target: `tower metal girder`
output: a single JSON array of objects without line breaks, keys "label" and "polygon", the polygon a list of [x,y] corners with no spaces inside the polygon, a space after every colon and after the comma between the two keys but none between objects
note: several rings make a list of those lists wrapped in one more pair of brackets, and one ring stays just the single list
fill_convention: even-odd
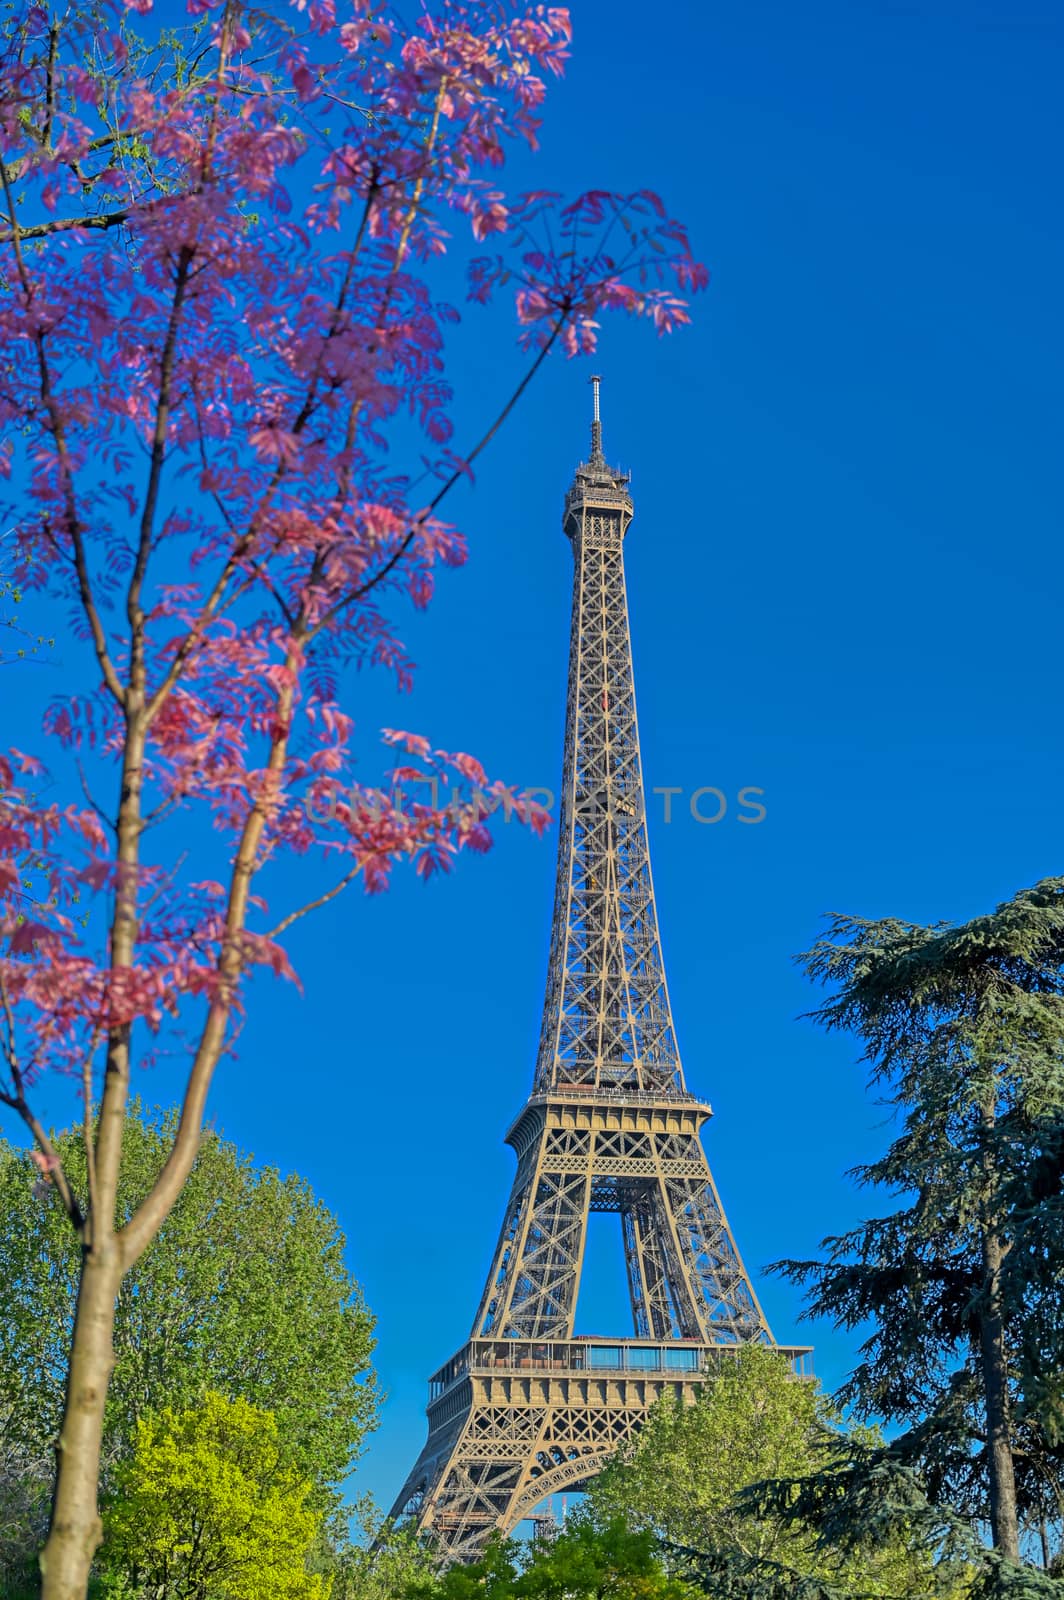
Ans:
[{"label": "tower metal girder", "polygon": [[[433,1379],[429,1439],[392,1510],[432,1530],[449,1559],[470,1559],[494,1526],[509,1532],[548,1492],[585,1482],[634,1431],[661,1392],[692,1399],[708,1368],[746,1341],[774,1342],[724,1215],[699,1136],[711,1108],[686,1090],[666,983],[649,856],[622,546],[634,512],[626,477],[604,461],[596,379],[591,457],[577,469],[562,518],[575,560],[558,861],[546,993],[532,1095],[506,1136],[517,1156],[517,1171],[469,1344]],[[658,1368],[624,1365],[624,1377],[593,1375],[589,1344],[574,1340],[574,1320],[590,1212],[619,1214],[635,1339],[656,1342]],[[668,1364],[690,1350],[699,1353],[696,1367]]]},{"label": "tower metal girder", "polygon": [[659,1097],[595,1090],[586,1095],[571,1088],[533,1096],[506,1138],[518,1155],[518,1170],[473,1330],[473,1337],[571,1338],[589,1213],[613,1210],[621,1214],[635,1333],[641,1336],[733,1342],[768,1336],[764,1318],[726,1222],[698,1134],[710,1108],[682,1091]]},{"label": "tower metal girder", "polygon": [[[433,1534],[450,1561],[473,1560],[493,1528],[508,1534],[551,1494],[585,1487],[614,1452],[632,1440],[653,1404],[667,1396],[683,1404],[693,1403],[703,1385],[741,1346],[677,1341],[602,1340],[542,1341],[505,1339],[469,1341],[431,1380],[428,1440],[397,1500],[393,1516],[405,1511]],[[809,1347],[778,1347],[797,1377],[805,1376]]]}]

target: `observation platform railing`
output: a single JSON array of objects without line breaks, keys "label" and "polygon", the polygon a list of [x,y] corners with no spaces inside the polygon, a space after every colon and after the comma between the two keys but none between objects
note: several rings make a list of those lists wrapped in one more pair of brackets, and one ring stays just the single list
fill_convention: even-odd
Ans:
[{"label": "observation platform railing", "polygon": [[[689,1380],[712,1373],[722,1361],[733,1359],[743,1347],[740,1343],[708,1343],[698,1340],[668,1340],[611,1339],[589,1336],[563,1341],[532,1341],[520,1339],[472,1339],[430,1378],[430,1404],[460,1380],[470,1375],[519,1374],[662,1376]],[[789,1361],[795,1378],[812,1377],[811,1346],[771,1346]]]}]

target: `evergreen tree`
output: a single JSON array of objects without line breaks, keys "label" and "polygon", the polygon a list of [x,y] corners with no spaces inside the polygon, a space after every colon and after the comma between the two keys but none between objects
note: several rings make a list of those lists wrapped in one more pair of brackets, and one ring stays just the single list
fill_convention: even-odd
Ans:
[{"label": "evergreen tree", "polygon": [[851,1330],[872,1327],[841,1398],[859,1416],[880,1418],[899,1431],[886,1447],[870,1451],[843,1478],[782,1496],[801,1515],[818,1502],[826,1535],[866,1532],[889,1512],[922,1518],[950,1539],[988,1527],[996,1558],[984,1564],[988,1592],[1042,1593],[1042,1585],[1016,1569],[1026,1555],[1054,1570],[1059,1564],[1064,1478],[1061,1385],[1064,1368],[1062,1176],[1064,1165],[1064,879],[1049,879],[967,924],[924,926],[839,916],[803,960],[811,976],[835,989],[815,1016],[825,1027],[853,1032],[862,1042],[873,1085],[898,1114],[899,1133],[880,1159],[855,1171],[859,1182],[895,1197],[893,1209],[826,1243],[825,1261],[782,1263],[783,1270],[809,1288],[809,1313]]}]

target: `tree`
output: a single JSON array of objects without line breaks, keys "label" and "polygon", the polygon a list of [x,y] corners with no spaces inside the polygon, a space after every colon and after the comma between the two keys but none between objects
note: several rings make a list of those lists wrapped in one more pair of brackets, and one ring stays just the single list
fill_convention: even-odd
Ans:
[{"label": "tree", "polygon": [[1016,1572],[1024,1528],[1036,1530],[1041,1564],[1052,1567],[1051,1534],[1059,1542],[1064,1503],[1062,1415],[1064,1239],[1060,1224],[1064,1141],[1064,879],[1048,879],[984,915],[959,926],[839,917],[804,959],[811,976],[834,986],[833,996],[814,1014],[825,1027],[853,1032],[862,1042],[873,1085],[897,1113],[901,1131],[880,1159],[856,1170],[858,1181],[898,1198],[893,1210],[825,1243],[825,1261],[783,1263],[784,1271],[809,1287],[809,1312],[847,1328],[872,1328],[841,1398],[860,1415],[881,1417],[899,1431],[844,1480],[811,1485],[809,1510],[820,1500],[837,1534],[881,1515],[895,1482],[910,1510],[925,1495],[928,1517],[945,1526],[989,1527],[997,1559],[985,1562],[970,1541],[989,1592],[1041,1593],[1039,1582]]},{"label": "tree", "polygon": [[693,1553],[710,1558],[716,1582],[731,1570],[739,1592],[751,1592],[738,1578],[803,1578],[869,1596],[921,1595],[942,1592],[929,1555],[902,1537],[843,1556],[819,1547],[814,1532],[781,1520],[772,1508],[750,1507],[742,1492],[764,1480],[795,1479],[821,1468],[827,1458],[846,1459],[854,1442],[842,1429],[838,1409],[814,1382],[795,1380],[786,1358],[768,1347],[750,1344],[723,1361],[692,1406],[665,1399],[654,1406],[632,1443],[610,1461],[588,1489],[588,1510],[599,1524],[622,1518],[630,1528],[651,1531],[685,1571]]},{"label": "tree", "polygon": [[[551,350],[590,352],[603,309],[649,316],[661,333],[688,319],[680,295],[707,279],[656,195],[587,193],[563,208],[545,192],[508,198],[497,185],[508,139],[534,144],[545,76],[561,72],[570,34],[565,10],[518,1],[429,0],[402,23],[378,0],[267,0],[187,0],[188,24],[153,28],[149,0],[17,0],[2,27],[0,207],[0,423],[15,492],[11,521],[30,585],[75,619],[67,691],[48,712],[55,798],[44,805],[25,787],[41,756],[15,753],[0,763],[2,1102],[22,1119],[83,1247],[51,1530],[42,1561],[45,1600],[82,1598],[99,1529],[96,1499],[115,1306],[122,1283],[172,1208],[194,1162],[212,1073],[232,1042],[255,968],[292,976],[284,939],[293,922],[358,879],[376,891],[404,858],[425,878],[491,840],[486,818],[498,804],[539,825],[543,815],[464,754],[446,755],[421,736],[385,731],[397,763],[379,784],[355,779],[351,690],[357,665],[383,665],[406,687],[413,669],[386,609],[400,598],[426,605],[439,567],[461,562],[465,542],[439,511]],[[528,369],[477,445],[454,452],[443,330],[457,315],[441,299],[433,268],[454,223],[515,248],[469,261],[469,297],[483,303],[510,281]],[[152,1188],[128,1219],[116,1207],[132,1068],[164,1046],[188,1061],[186,1087],[171,1150]],[[69,1074],[84,1094],[86,1186],[72,1183],[36,1112],[32,1084],[41,1072]],[[308,898],[279,904],[275,863],[296,853],[308,859]],[[407,452],[419,428],[429,451],[409,471],[385,455],[390,443]],[[301,1064],[289,1092],[325,1098],[328,1086]],[[459,787],[452,805],[416,787],[438,777]]]},{"label": "tree", "polygon": [[406,1600],[689,1600],[693,1590],[684,1582],[666,1571],[657,1555],[652,1534],[628,1529],[620,1518],[597,1525],[579,1514],[556,1536],[525,1548],[496,1538],[490,1541],[480,1561],[447,1569],[442,1575],[417,1581],[406,1589]]},{"label": "tree", "polygon": [[320,1518],[309,1506],[312,1485],[286,1460],[276,1419],[256,1407],[208,1391],[198,1408],[181,1412],[166,1408],[139,1421],[133,1458],[120,1468],[114,1497],[106,1510],[102,1568],[116,1593],[181,1600],[260,1600],[267,1595],[283,1600],[328,1600],[329,1583],[307,1569]]},{"label": "tree", "polygon": [[417,1575],[402,1589],[403,1600],[506,1600],[514,1594],[520,1571],[522,1553],[517,1541],[505,1539],[496,1532],[489,1537],[480,1557],[475,1561]]},{"label": "tree", "polygon": [[51,1464],[47,1452],[29,1450],[10,1434],[10,1417],[0,1405],[0,1595],[5,1600],[31,1600],[39,1591],[35,1558],[47,1529],[51,1486]]},{"label": "tree", "polygon": [[[209,1388],[239,1398],[275,1415],[294,1465],[313,1484],[319,1509],[350,1470],[364,1435],[374,1424],[378,1398],[370,1369],[374,1322],[343,1261],[345,1242],[335,1219],[301,1179],[256,1166],[212,1131],[205,1136],[186,1184],[159,1233],[126,1278],[117,1304],[113,1342],[115,1357],[104,1428],[103,1459],[105,1482],[134,1448],[137,1418],[152,1410],[192,1408]],[[78,1244],[50,1184],[34,1194],[28,1159],[0,1141],[0,1408],[6,1441],[30,1460],[45,1460],[61,1425],[64,1393],[64,1354],[74,1313],[80,1263]],[[134,1101],[127,1124],[117,1198],[119,1217],[131,1215],[155,1181],[174,1139],[176,1112],[144,1115]],[[83,1191],[85,1155],[79,1134],[66,1133],[52,1140],[70,1181]]]},{"label": "tree", "polygon": [[398,1525],[385,1518],[368,1494],[357,1501],[349,1518],[345,1537],[336,1538],[335,1525],[321,1564],[331,1583],[330,1600],[395,1600],[421,1585],[431,1590],[438,1560],[426,1538],[409,1525]]},{"label": "tree", "polygon": [[533,1545],[514,1592],[525,1600],[686,1600],[691,1592],[687,1584],[667,1572],[658,1556],[653,1538],[644,1531],[634,1531],[617,1518],[597,1526],[578,1515],[554,1538]]}]

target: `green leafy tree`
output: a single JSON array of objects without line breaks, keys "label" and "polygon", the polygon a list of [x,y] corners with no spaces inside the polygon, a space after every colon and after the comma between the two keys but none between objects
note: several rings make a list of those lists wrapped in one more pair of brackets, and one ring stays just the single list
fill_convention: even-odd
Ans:
[{"label": "green leafy tree", "polygon": [[[166,1407],[188,1410],[211,1388],[274,1413],[297,1468],[314,1486],[315,1504],[327,1507],[374,1422],[378,1399],[370,1368],[374,1322],[344,1262],[345,1242],[335,1218],[300,1178],[257,1167],[230,1143],[208,1131],[187,1182],[164,1226],[124,1281],[117,1308],[114,1341],[116,1365],[109,1393],[105,1432],[105,1482],[134,1446],[137,1417]],[[51,1185],[35,1184],[29,1159],[0,1141],[0,1434],[8,1449],[31,1461],[48,1460],[63,1414],[65,1359],[77,1290],[81,1249]],[[139,1111],[130,1117],[124,1143],[118,1208],[128,1216],[155,1180],[173,1140],[175,1115]],[[54,1143],[73,1182],[84,1182],[84,1145],[79,1131],[57,1135]]]},{"label": "green leafy tree", "polygon": [[578,1515],[554,1538],[524,1547],[498,1539],[490,1541],[480,1562],[448,1568],[442,1575],[418,1581],[406,1589],[406,1600],[687,1600],[693,1591],[687,1583],[667,1571],[657,1555],[652,1533],[630,1530],[620,1518],[600,1524]]},{"label": "green leafy tree", "polygon": [[795,1479],[819,1469],[827,1459],[846,1459],[854,1445],[875,1442],[870,1429],[844,1433],[836,1406],[814,1383],[794,1379],[787,1359],[768,1347],[751,1344],[726,1359],[692,1405],[665,1399],[654,1406],[632,1444],[611,1460],[589,1488],[588,1511],[599,1525],[621,1517],[630,1527],[652,1531],[684,1567],[691,1551],[708,1558],[718,1583],[728,1571],[756,1578],[804,1578],[870,1596],[939,1594],[941,1583],[928,1554],[903,1536],[842,1554],[821,1547],[814,1532],[786,1522],[770,1507],[751,1507],[742,1492],[763,1480]]},{"label": "green leafy tree", "polygon": [[668,1572],[658,1556],[655,1540],[644,1530],[633,1530],[619,1517],[598,1525],[577,1515],[557,1537],[534,1545],[515,1590],[522,1600],[683,1600],[692,1592],[684,1581]]},{"label": "green leafy tree", "polygon": [[1057,1571],[1064,1506],[1064,1209],[1061,1193],[1064,1158],[1064,879],[1047,879],[985,915],[957,927],[839,917],[804,959],[812,977],[833,986],[833,997],[814,1015],[825,1027],[853,1032],[862,1042],[873,1085],[898,1114],[899,1133],[880,1160],[856,1170],[858,1181],[893,1197],[891,1210],[825,1242],[826,1260],[781,1264],[790,1277],[809,1286],[810,1313],[848,1329],[872,1328],[841,1398],[860,1416],[879,1416],[898,1430],[889,1444],[853,1464],[844,1480],[814,1482],[787,1502],[804,1513],[820,1505],[825,1528],[864,1535],[892,1500],[909,1516],[917,1511],[952,1532],[989,1530],[996,1557],[983,1559],[974,1538],[968,1548],[984,1574],[986,1592],[1043,1593],[1046,1586],[1017,1570],[1025,1558]]},{"label": "green leafy tree", "polygon": [[461,1565],[451,1566],[442,1571],[438,1568],[415,1577],[402,1591],[403,1600],[507,1600],[514,1595],[521,1568],[522,1553],[516,1541],[504,1539],[496,1533],[488,1541],[479,1560]]},{"label": "green leafy tree", "polygon": [[310,1505],[312,1483],[287,1461],[276,1418],[246,1403],[208,1391],[195,1410],[165,1409],[138,1422],[134,1454],[119,1468],[114,1494],[104,1514],[105,1535],[101,1565],[106,1586],[113,1594],[145,1596],[145,1600],[314,1600],[329,1600],[329,1581],[308,1568],[321,1517]]},{"label": "green leafy tree", "polygon": [[426,1538],[410,1527],[392,1524],[379,1510],[370,1496],[365,1495],[356,1502],[347,1520],[346,1528],[338,1528],[336,1518],[323,1538],[319,1566],[331,1579],[331,1600],[394,1600],[419,1584],[431,1585],[437,1562]]}]

